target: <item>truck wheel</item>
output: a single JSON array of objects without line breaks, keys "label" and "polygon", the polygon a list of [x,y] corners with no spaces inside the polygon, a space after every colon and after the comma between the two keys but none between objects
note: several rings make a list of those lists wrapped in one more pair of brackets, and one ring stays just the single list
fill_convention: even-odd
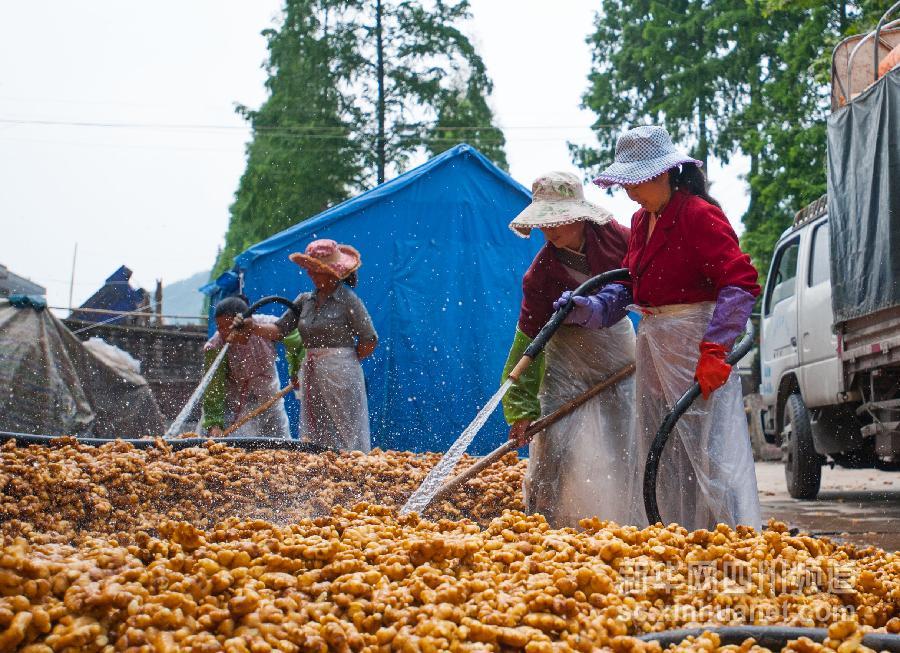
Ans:
[{"label": "truck wheel", "polygon": [[783,443],[783,458],[785,465],[785,475],[788,492],[794,499],[815,500],[819,490],[821,481],[821,458],[814,448],[809,414],[800,394],[795,392],[789,396],[785,408],[785,423]]}]

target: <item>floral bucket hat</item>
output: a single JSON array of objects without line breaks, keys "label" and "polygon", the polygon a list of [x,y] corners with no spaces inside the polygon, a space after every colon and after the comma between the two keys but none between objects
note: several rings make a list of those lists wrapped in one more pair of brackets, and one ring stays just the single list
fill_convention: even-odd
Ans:
[{"label": "floral bucket hat", "polygon": [[304,253],[294,253],[289,256],[290,260],[311,272],[319,272],[333,275],[339,279],[344,279],[358,269],[361,265],[361,257],[359,252],[351,246],[338,243],[330,239],[320,239],[312,242],[307,246]]},{"label": "floral bucket hat", "polygon": [[702,162],[686,155],[678,150],[674,145],[669,134],[665,128],[657,126],[642,126],[628,130],[619,137],[617,141],[614,161],[592,182],[603,188],[619,185],[634,185],[648,181],[682,164],[689,163],[702,167]]},{"label": "floral bucket hat", "polygon": [[508,226],[520,237],[527,238],[533,228],[547,227],[574,223],[587,220],[599,224],[603,224],[613,219],[612,214],[605,209],[586,200],[580,180],[574,174],[563,172],[549,172],[537,178],[532,185],[532,201]]}]

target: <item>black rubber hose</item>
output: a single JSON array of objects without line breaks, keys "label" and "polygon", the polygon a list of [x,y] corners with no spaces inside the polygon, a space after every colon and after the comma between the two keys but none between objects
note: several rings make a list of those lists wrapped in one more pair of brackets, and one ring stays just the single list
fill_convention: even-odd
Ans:
[{"label": "black rubber hose", "polygon": [[[568,302],[555,312],[526,349],[523,355],[533,359],[541,352],[555,332],[563,323],[566,317],[575,308],[571,297]],[[599,290],[604,286],[615,282],[626,281],[630,279],[628,270],[623,268],[609,271],[588,279],[572,292],[572,297],[591,294]]]},{"label": "black rubber hose", "polygon": [[300,309],[293,301],[283,297],[273,295],[264,297],[251,304],[247,310],[243,313],[243,317],[247,318],[254,314],[260,307],[273,303],[278,303],[283,305],[295,313],[295,315],[299,317]]},{"label": "black rubber hose", "polygon": [[[645,509],[650,524],[661,523],[656,493],[659,463],[670,434],[677,422],[701,393],[699,383],[695,382],[675,404],[671,411],[666,415],[656,434],[649,451],[644,471],[643,494]],[[735,364],[749,352],[753,345],[755,332],[752,321],[748,321],[744,336],[734,347],[726,358],[726,362],[731,365]]]},{"label": "black rubber hose", "polygon": [[[245,437],[210,438],[198,437],[165,440],[166,445],[176,451],[203,445],[210,441],[245,450],[287,450],[311,453],[322,453],[327,452],[340,453],[336,449],[298,440],[273,438]],[[0,432],[0,443],[13,440],[21,447],[32,445],[57,446],[61,445],[61,436],[36,435],[11,432]],[[156,446],[155,439],[103,438],[87,438],[75,437],[77,443],[88,446],[99,446],[116,442],[127,443],[138,449],[147,449]]]},{"label": "black rubber hose", "polygon": [[[775,626],[738,626],[736,627],[714,627],[672,630],[642,635],[637,638],[645,642],[656,641],[664,648],[682,642],[688,637],[696,637],[705,632],[711,632],[719,635],[721,645],[739,645],[748,638],[754,638],[759,646],[779,650],[792,640],[806,637],[821,644],[827,637],[827,629]],[[869,633],[863,636],[862,645],[878,651],[900,652],[900,635],[880,633]]]}]

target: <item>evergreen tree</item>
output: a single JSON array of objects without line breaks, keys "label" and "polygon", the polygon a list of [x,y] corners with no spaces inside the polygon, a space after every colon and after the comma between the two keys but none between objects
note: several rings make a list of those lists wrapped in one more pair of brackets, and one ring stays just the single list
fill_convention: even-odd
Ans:
[{"label": "evergreen tree", "polygon": [[[482,60],[460,26],[470,15],[468,0],[437,0],[427,3],[410,0],[348,0],[337,18],[343,24],[355,27],[356,46],[344,59],[344,74],[357,111],[356,136],[364,145],[365,163],[377,184],[386,180],[388,166],[402,171],[413,153],[423,146],[430,152],[442,150],[441,144],[448,145],[450,136],[439,135],[435,129],[442,116],[461,134],[460,126],[466,128],[466,140],[476,147],[494,151],[494,158],[505,159],[502,153],[503,142],[498,138],[486,100],[492,86]],[[465,126],[455,122],[464,116],[473,121]]]},{"label": "evergreen tree", "polygon": [[266,64],[268,100],[256,111],[240,106],[237,110],[253,126],[253,139],[247,146],[247,165],[236,194],[224,248],[217,259],[212,277],[229,268],[235,256],[254,243],[314,215],[375,182],[384,182],[389,166],[402,171],[413,153],[423,150],[433,155],[462,141],[471,143],[500,164],[506,166],[503,133],[493,125],[493,115],[486,101],[492,86],[480,56],[458,26],[469,17],[468,0],[437,0],[426,7],[419,2],[383,0],[286,0],[282,25],[265,33],[270,55]]},{"label": "evergreen tree", "polygon": [[270,96],[256,112],[240,105],[237,110],[253,127],[253,139],[247,146],[247,164],[230,210],[231,218],[224,248],[217,259],[212,278],[231,266],[234,257],[249,246],[299,222],[348,197],[351,185],[362,177],[362,160],[360,149],[352,140],[352,129],[343,116],[342,99],[337,91],[337,55],[346,45],[348,35],[330,28],[324,21],[320,4],[312,0],[289,0],[285,7],[283,21],[279,28],[265,31],[269,53],[266,69],[269,75],[266,85]]},{"label": "evergreen tree", "polygon": [[717,134],[715,124],[719,116],[717,75],[719,63],[716,56],[717,34],[708,27],[713,22],[716,3],[702,0],[604,0],[595,22],[596,31],[588,40],[593,48],[593,68],[589,76],[589,89],[583,98],[584,106],[597,113],[598,119],[594,125],[600,145],[599,149],[570,146],[577,163],[592,172],[612,159],[617,137],[624,129],[641,124],[661,124],[667,128],[675,140],[688,142],[695,157],[706,162]]},{"label": "evergreen tree", "polygon": [[433,157],[463,141],[476,145],[481,152],[504,170],[508,169],[504,146],[506,141],[501,130],[493,126],[493,114],[486,100],[487,93],[478,87],[476,82],[471,79],[465,88],[452,88],[447,91],[439,106],[437,120],[425,140],[426,151]]},{"label": "evergreen tree", "polygon": [[856,2],[832,0],[603,0],[592,38],[594,61],[584,104],[599,116],[594,126],[601,146],[597,149],[570,146],[574,158],[591,172],[612,160],[617,134],[638,123],[664,124],[676,140],[693,147],[694,156],[703,159],[710,152],[725,162],[738,153],[750,157],[748,210],[742,217],[745,227],[742,243],[763,276],[767,271],[774,243],[799,209],[825,192],[826,118],[829,112],[830,54],[837,41],[845,35],[870,29],[885,7],[876,0]]},{"label": "evergreen tree", "polygon": [[[751,256],[762,277],[766,275],[775,243],[780,235],[791,223],[796,212],[826,192],[826,120],[830,110],[830,75],[831,53],[838,41],[850,34],[862,32],[872,28],[884,9],[878,2],[851,3],[840,0],[802,0],[794,2],[767,0],[760,7],[769,30],[770,48],[760,62],[767,69],[759,87],[766,106],[748,119],[738,146],[743,152],[755,152],[758,157],[748,176],[751,193],[751,203],[743,218],[745,229],[741,244]],[[751,124],[759,126],[754,130],[748,129]]]}]

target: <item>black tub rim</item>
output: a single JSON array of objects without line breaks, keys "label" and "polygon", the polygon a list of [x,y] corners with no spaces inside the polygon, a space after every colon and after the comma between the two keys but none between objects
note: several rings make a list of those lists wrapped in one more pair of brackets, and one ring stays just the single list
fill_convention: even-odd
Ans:
[{"label": "black tub rim", "polygon": [[[759,646],[783,648],[790,641],[806,637],[820,644],[828,637],[827,629],[819,628],[782,626],[749,626],[704,627],[670,630],[643,634],[636,638],[646,642],[656,641],[664,648],[681,642],[690,637],[697,637],[706,632],[718,634],[722,645],[739,645],[748,638],[754,638]],[[868,633],[863,636],[862,645],[878,651],[900,652],[900,634],[876,633]]]},{"label": "black tub rim", "polygon": [[243,437],[211,438],[207,437],[166,439],[162,438],[90,438],[74,436],[57,436],[0,431],[0,444],[14,440],[19,447],[35,445],[44,446],[59,446],[63,438],[74,439],[77,444],[96,447],[112,443],[123,442],[131,445],[137,449],[147,449],[157,447],[160,440],[174,451],[178,451],[194,447],[202,447],[209,443],[220,444],[249,451],[262,450],[286,450],[317,454],[329,452],[340,453],[337,449],[299,440],[256,437]]}]

